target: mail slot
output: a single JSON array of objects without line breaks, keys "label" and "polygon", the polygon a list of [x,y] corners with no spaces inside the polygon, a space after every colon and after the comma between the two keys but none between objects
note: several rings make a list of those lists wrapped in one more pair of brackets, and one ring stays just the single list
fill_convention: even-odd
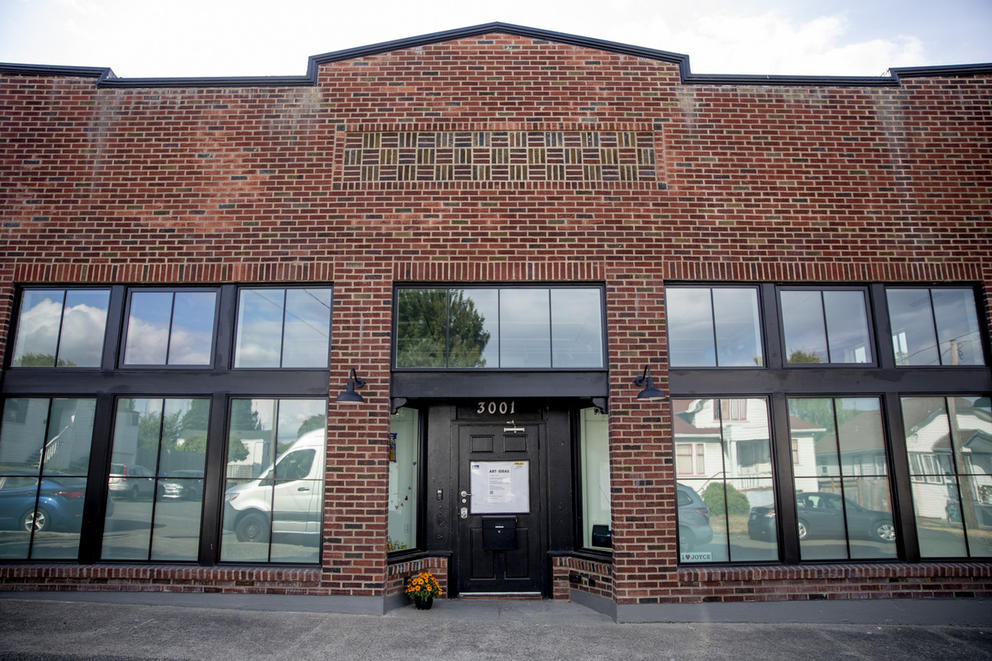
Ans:
[{"label": "mail slot", "polygon": [[516,532],[517,518],[512,516],[506,517],[482,517],[482,534],[483,550],[513,550],[517,548],[517,537]]},{"label": "mail slot", "polygon": [[592,526],[591,536],[593,546],[608,548],[612,548],[612,532],[608,525],[598,524]]}]

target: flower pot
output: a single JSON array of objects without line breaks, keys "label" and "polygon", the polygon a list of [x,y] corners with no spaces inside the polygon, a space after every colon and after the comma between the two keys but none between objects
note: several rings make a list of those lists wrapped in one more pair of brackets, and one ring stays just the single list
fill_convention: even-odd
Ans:
[{"label": "flower pot", "polygon": [[426,597],[414,597],[414,602],[417,609],[424,610],[428,610],[432,608],[433,602],[433,596],[428,596]]}]

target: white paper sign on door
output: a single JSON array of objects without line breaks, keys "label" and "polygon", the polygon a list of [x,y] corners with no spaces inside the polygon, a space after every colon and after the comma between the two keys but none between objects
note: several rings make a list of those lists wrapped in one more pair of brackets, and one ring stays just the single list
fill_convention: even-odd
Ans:
[{"label": "white paper sign on door", "polygon": [[495,462],[470,462],[471,486],[471,514],[506,513],[529,513],[529,461],[499,461]]}]

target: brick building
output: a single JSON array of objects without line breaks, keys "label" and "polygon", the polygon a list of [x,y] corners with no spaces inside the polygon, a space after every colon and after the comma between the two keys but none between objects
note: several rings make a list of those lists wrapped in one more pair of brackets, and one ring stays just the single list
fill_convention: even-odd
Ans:
[{"label": "brick building", "polygon": [[660,619],[672,603],[992,595],[992,420],[988,333],[992,279],[992,64],[903,69],[878,78],[696,75],[682,55],[503,24],[491,24],[311,57],[305,77],[217,79],[120,79],[108,69],[0,65],[2,220],[0,291],[3,417],[0,429],[0,586],[7,590],[179,591],[326,596],[337,608],[375,612],[400,604],[403,578],[420,568],[436,572],[451,595],[520,593],[578,600],[623,620]]}]

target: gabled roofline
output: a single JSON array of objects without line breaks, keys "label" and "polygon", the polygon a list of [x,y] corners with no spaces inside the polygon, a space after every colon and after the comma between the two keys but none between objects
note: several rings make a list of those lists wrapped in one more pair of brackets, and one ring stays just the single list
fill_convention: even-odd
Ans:
[{"label": "gabled roofline", "polygon": [[841,86],[887,87],[900,85],[901,78],[992,74],[992,63],[915,67],[889,68],[889,76],[812,76],[695,74],[690,71],[689,55],[499,22],[494,22],[444,31],[310,56],[306,75],[300,76],[118,78],[110,68],[103,68],[0,63],[0,74],[96,77],[98,88],[189,87],[275,87],[316,85],[319,65],[487,34],[507,34],[678,64],[681,83],[713,85]]}]

